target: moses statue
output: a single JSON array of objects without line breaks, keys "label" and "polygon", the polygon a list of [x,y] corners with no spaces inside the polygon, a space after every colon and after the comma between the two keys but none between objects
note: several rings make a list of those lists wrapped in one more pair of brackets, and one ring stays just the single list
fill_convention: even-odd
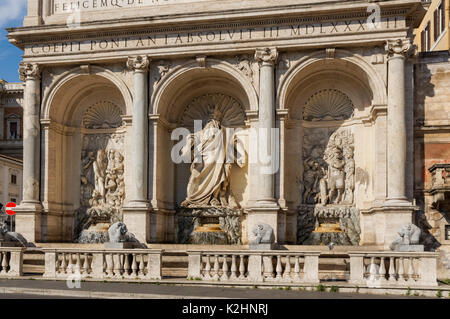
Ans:
[{"label": "moses statue", "polygon": [[191,174],[187,188],[187,197],[181,206],[188,208],[213,207],[225,207],[236,208],[238,207],[230,186],[230,176],[232,165],[236,163],[241,168],[245,166],[246,160],[245,150],[235,134],[230,134],[229,130],[221,125],[223,114],[216,106],[214,113],[202,130],[191,135],[187,139],[187,143],[182,150],[182,156],[191,156]]}]

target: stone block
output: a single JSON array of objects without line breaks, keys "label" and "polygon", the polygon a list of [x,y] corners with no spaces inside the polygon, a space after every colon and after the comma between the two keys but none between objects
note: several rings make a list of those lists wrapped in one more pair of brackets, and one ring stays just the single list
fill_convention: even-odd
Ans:
[{"label": "stone block", "polygon": [[278,245],[274,243],[263,243],[259,244],[250,244],[249,247],[250,250],[274,250],[278,248]]}]

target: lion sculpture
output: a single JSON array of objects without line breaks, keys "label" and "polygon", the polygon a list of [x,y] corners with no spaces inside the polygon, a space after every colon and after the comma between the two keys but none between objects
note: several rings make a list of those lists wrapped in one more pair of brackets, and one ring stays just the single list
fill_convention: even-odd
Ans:
[{"label": "lion sculpture", "polygon": [[398,233],[399,236],[400,237],[390,244],[391,251],[392,250],[397,250],[398,246],[403,245],[409,246],[414,245],[418,245],[420,240],[421,233],[421,229],[415,225],[413,224],[407,224],[402,227]]},{"label": "lion sculpture", "polygon": [[124,242],[136,244],[135,245],[136,247],[143,248],[147,248],[145,244],[140,243],[132,233],[128,232],[127,226],[123,223],[121,222],[117,222],[110,227],[108,231],[109,238],[109,242],[114,243],[126,243]]},{"label": "lion sculpture", "polygon": [[20,233],[8,231],[8,227],[6,223],[0,223],[0,241],[4,242],[19,243],[23,247],[35,247],[35,245],[31,243],[28,242]]},{"label": "lion sculpture", "polygon": [[270,244],[274,243],[274,232],[271,226],[270,226],[266,224],[258,224],[253,230],[253,234],[256,236],[255,240],[250,244],[255,245],[266,244]]}]

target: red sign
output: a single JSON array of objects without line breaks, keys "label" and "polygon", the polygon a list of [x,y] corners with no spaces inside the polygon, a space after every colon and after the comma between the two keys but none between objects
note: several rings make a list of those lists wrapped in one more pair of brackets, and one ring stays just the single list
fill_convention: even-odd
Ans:
[{"label": "red sign", "polygon": [[16,208],[16,203],[9,202],[11,203],[7,203],[6,206],[7,209],[5,210],[6,214],[10,215],[11,216],[15,215],[16,213],[15,211],[10,209],[8,211],[8,208]]}]

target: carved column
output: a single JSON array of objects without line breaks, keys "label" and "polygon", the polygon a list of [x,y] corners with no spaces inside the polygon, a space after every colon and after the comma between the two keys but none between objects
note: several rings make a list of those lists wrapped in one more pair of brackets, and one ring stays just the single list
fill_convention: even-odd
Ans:
[{"label": "carved column", "polygon": [[133,182],[135,187],[132,200],[133,206],[139,206],[148,202],[146,189],[147,185],[148,142],[148,105],[147,101],[148,73],[149,61],[147,57],[139,56],[128,59],[127,65],[134,73],[134,93],[133,98],[132,129],[133,151]]},{"label": "carved column", "polygon": [[255,58],[260,64],[260,89],[259,112],[258,147],[258,157],[260,182],[257,200],[258,204],[267,205],[272,205],[275,203],[274,192],[274,180],[275,172],[273,170],[276,158],[276,154],[272,152],[275,141],[272,135],[272,131],[275,127],[275,64],[278,58],[278,53],[276,49],[267,49],[259,49],[256,51]]},{"label": "carved column", "polygon": [[[258,130],[257,139],[249,142],[257,144],[257,165],[252,172],[257,175],[258,181],[258,185],[254,191],[256,196],[256,202],[252,203],[254,206],[248,209],[248,218],[247,223],[248,227],[249,241],[253,240],[252,233],[253,229],[259,224],[264,223],[269,225],[273,228],[276,241],[282,243],[284,240],[284,234],[280,237],[278,232],[279,226],[279,206],[275,199],[275,177],[279,169],[279,150],[276,146],[278,136],[272,134],[275,128],[275,65],[278,58],[278,53],[276,49],[257,49],[255,56],[256,61],[260,63],[260,81],[258,121]],[[284,229],[284,222],[280,224],[280,229]]]},{"label": "carved column", "polygon": [[127,62],[127,67],[134,72],[134,87],[133,100],[132,123],[132,171],[134,190],[128,205],[124,209],[124,221],[130,231],[134,233],[139,240],[144,241],[149,240],[149,218],[148,213],[150,209],[147,192],[147,181],[148,177],[147,173],[148,165],[148,72],[150,61],[146,56],[138,56],[136,57],[130,57]]},{"label": "carved column", "polygon": [[24,96],[23,137],[23,194],[21,204],[16,210],[16,231],[22,234],[28,240],[34,242],[41,239],[40,224],[40,215],[42,208],[39,196],[40,196],[40,122],[40,69],[37,64],[21,63],[19,70],[21,80],[25,82]]},{"label": "carved column", "polygon": [[388,42],[386,48],[388,55],[388,121],[387,125],[388,179],[388,205],[410,205],[406,196],[406,149],[407,145],[406,136],[405,90],[405,60],[411,49],[411,44],[409,40],[400,40]]},{"label": "carved column", "polygon": [[38,64],[22,64],[20,67],[21,80],[25,82],[24,99],[24,110],[23,129],[24,133],[23,144],[23,156],[24,160],[23,167],[23,196],[22,205],[40,205],[39,196],[39,182],[40,160],[40,123],[39,119],[40,115],[40,70]]}]

